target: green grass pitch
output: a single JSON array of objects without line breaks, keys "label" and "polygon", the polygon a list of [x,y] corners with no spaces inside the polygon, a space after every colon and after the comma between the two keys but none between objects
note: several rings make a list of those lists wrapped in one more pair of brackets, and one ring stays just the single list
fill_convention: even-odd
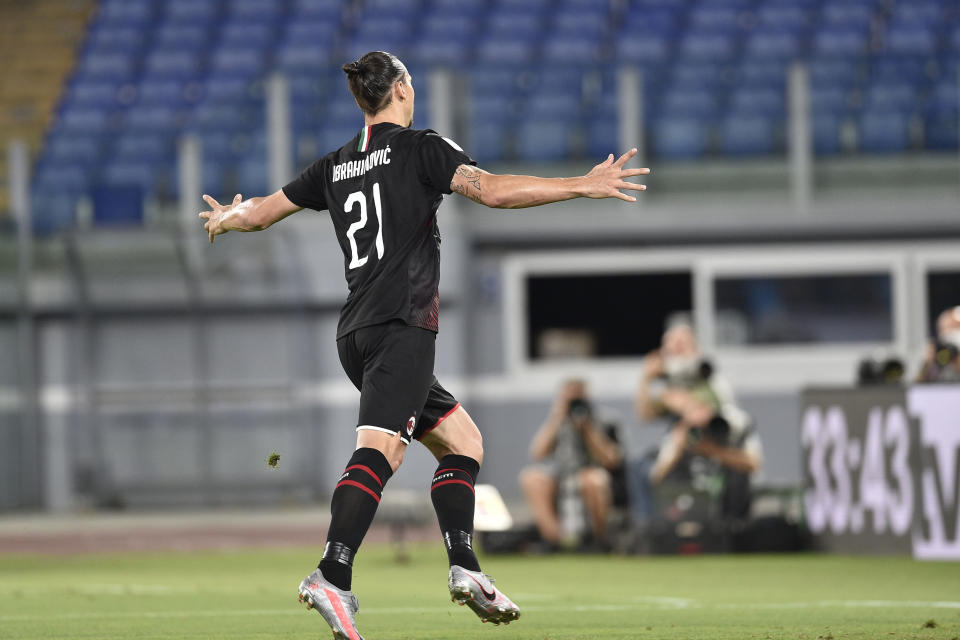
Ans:
[{"label": "green grass pitch", "polygon": [[[502,556],[485,558],[484,566],[524,611],[519,621],[499,628],[481,624],[468,609],[453,605],[446,596],[446,561],[439,545],[413,548],[409,563],[397,565],[389,548],[370,546],[358,557],[354,587],[360,598],[359,629],[368,640],[449,639],[559,640],[564,639],[837,639],[960,639],[960,564],[916,562],[902,558],[803,556],[646,557]],[[330,634],[319,615],[296,604],[296,587],[315,562],[319,549],[293,550],[44,556],[0,555],[0,639],[157,639],[190,638],[231,639],[330,638]]]}]

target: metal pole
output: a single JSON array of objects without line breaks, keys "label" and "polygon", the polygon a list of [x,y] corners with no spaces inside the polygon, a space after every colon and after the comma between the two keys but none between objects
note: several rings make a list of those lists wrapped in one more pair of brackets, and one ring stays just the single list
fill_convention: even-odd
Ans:
[{"label": "metal pole", "polygon": [[286,77],[279,73],[275,73],[268,79],[267,88],[266,121],[268,153],[268,172],[269,186],[271,190],[279,189],[291,179],[293,170],[292,163],[293,155],[289,84]]},{"label": "metal pole", "polygon": [[13,140],[8,147],[8,176],[12,212],[17,222],[18,240],[18,279],[19,301],[18,336],[18,360],[20,375],[20,406],[21,412],[19,470],[19,503],[30,504],[39,502],[41,496],[40,477],[38,473],[40,454],[38,383],[36,367],[36,343],[34,319],[30,289],[33,264],[33,238],[29,191],[29,148],[23,140]]},{"label": "metal pole", "polygon": [[638,153],[633,164],[643,166],[645,154],[645,146],[643,122],[643,79],[642,72],[634,67],[622,67],[618,74],[617,92],[618,98],[618,141],[627,148],[614,150],[615,155],[629,148],[634,147],[638,148]]},{"label": "metal pole", "polygon": [[794,210],[799,215],[809,215],[812,196],[812,146],[809,81],[806,68],[801,63],[795,63],[790,67],[788,85],[789,109],[788,116],[789,132],[788,141],[790,164],[791,194]]},{"label": "metal pole", "polygon": [[444,136],[452,137],[454,128],[454,112],[453,99],[454,91],[452,74],[449,70],[437,68],[430,71],[428,77],[429,99],[429,121],[428,126]]},{"label": "metal pole", "polygon": [[[203,234],[202,221],[197,215],[206,205],[201,201],[202,179],[202,145],[199,139],[192,135],[187,135],[180,139],[178,147],[178,175],[180,220],[182,239],[187,262],[193,271],[199,271],[202,264],[202,250]],[[217,197],[224,194],[211,194]]]},{"label": "metal pole", "polygon": [[212,457],[213,445],[209,406],[209,346],[206,339],[201,279],[204,251],[205,237],[198,213],[204,205],[200,199],[202,187],[202,143],[194,136],[188,135],[181,138],[179,145],[179,174],[181,233],[181,245],[183,249],[179,254],[188,298],[190,305],[191,332],[195,395],[194,400],[194,417],[199,436],[197,456],[201,469],[204,503],[209,504],[212,499]]}]

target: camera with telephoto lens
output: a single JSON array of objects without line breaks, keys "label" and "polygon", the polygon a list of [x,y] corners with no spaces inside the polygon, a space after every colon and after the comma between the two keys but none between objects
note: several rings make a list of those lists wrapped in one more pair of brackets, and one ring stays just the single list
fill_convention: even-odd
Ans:
[{"label": "camera with telephoto lens", "polygon": [[689,432],[690,443],[695,443],[703,439],[708,439],[719,445],[727,445],[730,432],[730,426],[727,420],[720,416],[715,416],[710,422],[701,429],[691,429]]},{"label": "camera with telephoto lens", "polygon": [[896,357],[892,357],[884,359],[867,358],[861,361],[858,370],[858,384],[862,386],[869,385],[900,384],[903,380],[905,369],[904,363]]},{"label": "camera with telephoto lens", "polygon": [[955,360],[960,352],[955,344],[941,340],[939,340],[935,343],[934,350],[934,357],[933,361],[937,369],[943,369]]},{"label": "camera with telephoto lens", "polygon": [[568,406],[568,416],[575,421],[580,421],[589,419],[593,413],[591,404],[583,397],[571,399]]}]

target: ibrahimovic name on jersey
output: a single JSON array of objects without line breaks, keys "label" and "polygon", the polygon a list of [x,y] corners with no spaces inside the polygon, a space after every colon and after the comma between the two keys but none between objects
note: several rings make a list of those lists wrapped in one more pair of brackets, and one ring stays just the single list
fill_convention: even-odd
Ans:
[{"label": "ibrahimovic name on jersey", "polygon": [[444,195],[451,193],[451,178],[459,165],[475,163],[458,145],[430,130],[415,130],[392,123],[367,125],[347,144],[317,161],[282,189],[288,199],[298,206],[318,210],[328,210],[344,255],[344,269],[350,294],[342,310],[337,335],[338,339],[358,328],[395,320],[436,332],[438,328],[440,239],[436,213]]}]

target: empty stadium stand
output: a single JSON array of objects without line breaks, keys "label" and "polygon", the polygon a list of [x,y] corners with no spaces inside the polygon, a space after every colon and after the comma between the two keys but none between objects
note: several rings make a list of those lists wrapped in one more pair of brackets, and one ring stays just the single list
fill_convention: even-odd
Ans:
[{"label": "empty stadium stand", "polygon": [[559,161],[604,155],[616,146],[616,71],[621,64],[633,65],[644,72],[644,116],[650,157],[662,160],[782,154],[785,148],[787,70],[798,60],[810,69],[813,145],[817,155],[957,150],[960,40],[960,8],[951,0],[444,0],[137,0],[101,0],[51,120],[36,168],[32,194],[42,210],[45,229],[70,223],[77,198],[99,188],[138,189],[144,195],[167,200],[176,196],[175,140],[189,131],[203,142],[203,189],[218,194],[266,190],[263,82],[269,73],[280,70],[292,79],[292,121],[298,148],[325,152],[354,135],[362,120],[344,86],[339,64],[372,49],[387,49],[408,61],[419,94],[417,126],[426,126],[426,70],[436,65],[450,66],[467,79],[466,147],[480,161]]}]

